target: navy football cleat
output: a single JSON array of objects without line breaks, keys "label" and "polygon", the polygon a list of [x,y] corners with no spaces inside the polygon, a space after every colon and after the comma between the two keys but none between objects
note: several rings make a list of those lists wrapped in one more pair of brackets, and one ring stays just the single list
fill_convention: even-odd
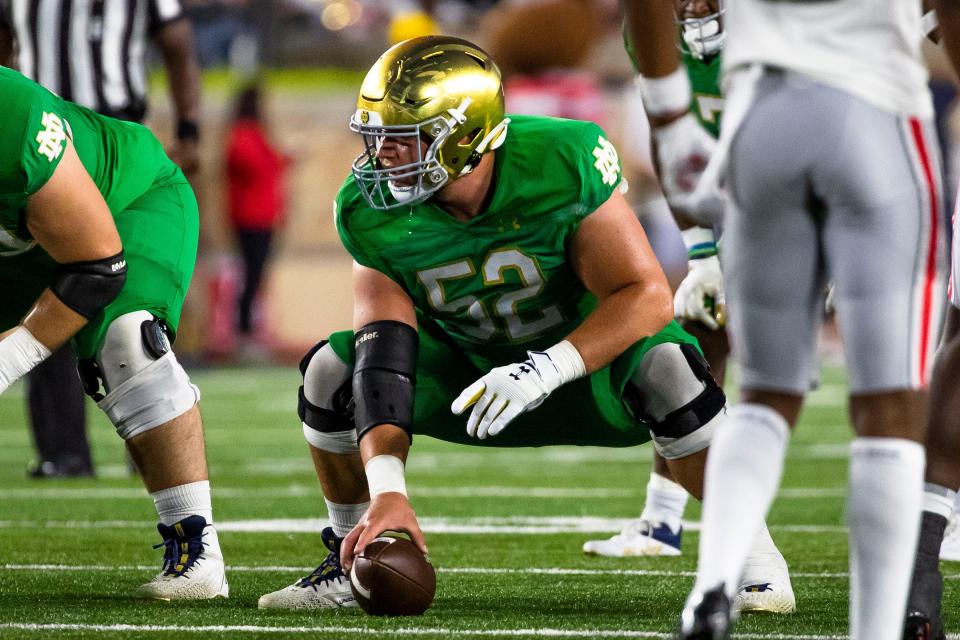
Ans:
[{"label": "navy football cleat", "polygon": [[153,548],[164,547],[163,566],[159,575],[136,590],[135,597],[163,600],[192,600],[228,597],[229,589],[225,576],[225,568],[216,530],[202,516],[192,515],[172,525],[157,524],[157,528],[164,541]]},{"label": "navy football cleat", "polygon": [[723,584],[702,594],[688,603],[682,613],[680,630],[676,636],[676,640],[728,640],[731,626],[731,604],[730,600],[724,591]]},{"label": "navy football cleat", "polygon": [[667,523],[641,520],[630,523],[619,533],[609,539],[601,540],[590,540],[584,543],[583,552],[589,555],[596,555],[610,557],[658,556],[680,556],[681,552],[682,526],[674,530]]},{"label": "navy football cleat", "polygon": [[342,569],[339,552],[342,538],[337,537],[330,526],[322,530],[321,539],[323,544],[329,552],[325,559],[311,574],[280,590],[263,595],[258,602],[258,607],[262,609],[313,609],[358,607],[352,592],[349,579]]}]

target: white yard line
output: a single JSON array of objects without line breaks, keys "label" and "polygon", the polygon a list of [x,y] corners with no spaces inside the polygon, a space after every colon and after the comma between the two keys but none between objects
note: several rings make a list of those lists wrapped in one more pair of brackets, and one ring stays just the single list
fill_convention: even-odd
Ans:
[{"label": "white yard line", "polygon": [[[576,533],[599,534],[621,531],[633,519],[623,518],[587,517],[538,517],[519,516],[511,517],[422,518],[418,520],[425,533],[448,534],[496,534],[535,535]],[[220,532],[267,533],[319,533],[327,524],[326,519],[309,518],[305,519],[263,519],[228,521],[219,521],[216,526]],[[121,520],[79,520],[57,521],[22,520],[1,520],[0,528],[17,529],[88,529],[95,528],[150,529],[156,524],[149,521]],[[847,527],[839,525],[769,525],[772,531],[815,534],[846,534]],[[686,521],[683,526],[690,531],[698,531],[701,523]]]},{"label": "white yard line", "polygon": [[[217,625],[195,626],[115,624],[107,625],[79,624],[0,623],[0,629],[11,629],[27,631],[58,631],[129,632],[228,633],[326,634],[334,633],[384,637],[389,636],[411,636],[422,635],[437,636],[524,637],[597,638],[632,638],[669,639],[673,637],[672,633],[640,630],[527,628],[509,629],[473,629],[430,627],[373,628],[340,626],[271,626],[249,625]],[[846,635],[806,635],[771,633],[740,633],[732,637],[747,640],[847,640]],[[948,640],[958,640],[960,635],[949,633]]]},{"label": "white yard line", "polygon": [[[412,496],[419,497],[457,498],[484,497],[507,497],[545,499],[570,499],[641,498],[645,493],[639,489],[617,488],[599,488],[492,486],[424,487],[412,484],[409,489]],[[67,500],[146,499],[148,495],[145,489],[137,487],[92,487],[74,488],[56,487],[52,488],[30,488],[0,489],[0,500],[26,500],[49,499]],[[294,484],[281,487],[250,489],[252,488],[213,487],[214,497],[233,499],[301,497],[320,496],[319,486]],[[790,499],[808,499],[839,498],[846,495],[845,487],[787,487],[780,490],[778,497]]]},{"label": "white yard line", "polygon": [[[436,567],[437,572],[443,574],[487,575],[533,575],[556,576],[611,576],[689,578],[695,576],[695,572],[685,571],[630,569],[591,569],[569,568],[501,568],[479,567]],[[0,565],[0,571],[96,572],[155,571],[157,565],[80,565],[58,564],[11,564]],[[267,565],[258,566],[228,565],[226,571],[237,573],[281,573],[302,574],[312,571],[315,567],[301,566]],[[850,575],[845,572],[793,572],[790,577],[801,579],[846,579]],[[944,580],[960,580],[960,574],[944,574]]]}]

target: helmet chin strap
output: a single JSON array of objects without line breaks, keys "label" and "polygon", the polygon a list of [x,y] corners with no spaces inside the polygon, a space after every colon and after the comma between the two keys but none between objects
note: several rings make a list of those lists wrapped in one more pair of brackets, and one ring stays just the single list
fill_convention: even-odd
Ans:
[{"label": "helmet chin strap", "polygon": [[469,173],[475,168],[484,153],[489,150],[494,150],[501,146],[505,140],[508,126],[510,122],[510,118],[504,118],[501,122],[496,125],[481,141],[477,147],[468,159],[460,173],[462,175]]}]

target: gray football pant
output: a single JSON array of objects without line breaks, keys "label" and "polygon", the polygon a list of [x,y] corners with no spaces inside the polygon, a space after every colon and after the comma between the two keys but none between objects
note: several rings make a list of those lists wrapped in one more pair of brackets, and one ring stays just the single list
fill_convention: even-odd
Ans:
[{"label": "gray football pant", "polygon": [[930,121],[890,114],[844,92],[791,72],[767,70],[759,81],[752,105],[731,143],[727,180],[731,202],[726,215],[722,260],[726,280],[730,335],[735,357],[742,363],[744,388],[803,394],[810,386],[826,281],[834,284],[837,313],[852,394],[925,387],[939,334],[946,296],[946,226],[941,193],[939,152]]}]

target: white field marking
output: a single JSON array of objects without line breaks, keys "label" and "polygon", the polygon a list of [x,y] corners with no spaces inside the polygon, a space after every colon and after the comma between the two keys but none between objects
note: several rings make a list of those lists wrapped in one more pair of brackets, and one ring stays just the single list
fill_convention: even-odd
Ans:
[{"label": "white field marking", "polygon": [[[640,498],[645,494],[638,489],[495,486],[453,487],[418,487],[413,483],[409,492],[416,497],[459,498],[482,497],[508,497],[541,499],[630,498]],[[148,495],[144,488],[109,488],[97,487],[75,488],[55,487],[57,488],[0,489],[0,500],[26,500],[45,499],[78,500],[122,499],[145,499]],[[217,487],[212,490],[216,498],[273,498],[319,496],[319,487],[294,484],[282,487],[254,489]],[[779,498],[804,499],[838,498],[846,495],[844,487],[815,488],[811,487],[789,487],[780,489]]]},{"label": "white field marking", "polygon": [[[462,449],[440,452],[417,453],[410,456],[407,467],[408,474],[424,473],[428,474],[449,473],[456,469],[475,468],[506,470],[512,475],[520,477],[531,475],[545,464],[556,465],[612,464],[619,463],[636,464],[639,473],[645,473],[650,464],[650,450],[645,446],[622,448],[570,447],[545,448],[536,450],[522,449],[499,449],[494,456],[488,449]],[[273,458],[242,463],[242,469],[245,473],[273,477],[296,476],[311,473],[313,468],[308,458]],[[794,444],[788,451],[788,460],[842,460],[849,457],[849,443],[845,442],[826,443]]]},{"label": "white field marking", "polygon": [[[550,567],[546,568],[519,568],[461,567],[436,567],[436,572],[444,574],[490,575],[583,576],[587,577],[600,576],[687,578],[695,577],[695,571],[650,570],[640,569],[579,569]],[[148,572],[157,570],[155,565],[82,565],[44,564],[0,564],[0,571],[94,572]],[[227,571],[233,573],[280,573],[303,574],[314,570],[314,567],[273,565],[253,566],[242,566],[227,565]],[[850,575],[845,572],[793,572],[790,577],[798,579],[847,579]],[[960,580],[960,574],[944,574],[944,580]]]},{"label": "white field marking", "polygon": [[[421,518],[419,522],[423,532],[441,534],[515,534],[530,535],[576,533],[600,534],[621,531],[633,519],[594,517],[551,517],[517,516],[513,517],[432,518]],[[252,533],[264,532],[277,533],[304,533],[315,534],[328,525],[325,519],[309,518],[305,519],[268,519],[221,521],[216,524],[218,531]],[[0,520],[0,528],[17,529],[89,529],[94,528],[149,529],[155,524],[149,521],[117,520],[88,521],[82,520],[56,521],[19,520]],[[770,529],[774,531],[820,534],[845,534],[848,528],[838,525],[770,525]],[[690,531],[699,531],[700,522],[684,521],[684,527]]]},{"label": "white field marking", "polygon": [[[529,628],[507,629],[472,629],[428,627],[370,628],[361,627],[329,626],[304,627],[300,626],[212,625],[202,626],[152,625],[115,624],[109,625],[81,624],[0,623],[0,629],[13,629],[27,631],[81,631],[104,632],[182,632],[205,633],[263,633],[296,634],[338,633],[371,636],[409,636],[422,635],[500,637],[558,637],[581,638],[644,638],[669,640],[675,634],[654,631],[634,630]],[[732,638],[746,640],[849,640],[847,635],[813,635],[749,633],[735,633]],[[960,640],[960,634],[947,634],[948,640]]]}]

